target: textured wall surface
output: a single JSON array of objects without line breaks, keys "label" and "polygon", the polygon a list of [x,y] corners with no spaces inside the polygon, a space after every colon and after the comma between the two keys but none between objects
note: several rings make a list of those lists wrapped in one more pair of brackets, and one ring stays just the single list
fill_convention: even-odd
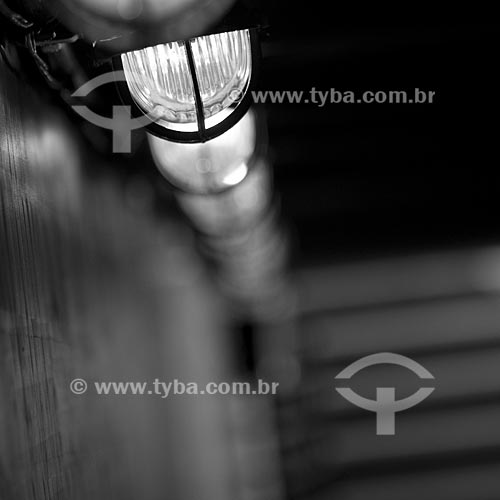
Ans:
[{"label": "textured wall surface", "polygon": [[183,398],[174,401],[155,398],[119,397],[100,398],[90,393],[79,397],[70,393],[69,382],[78,377],[93,381],[126,381],[148,382],[158,378],[206,382],[228,379],[219,308],[209,297],[203,270],[192,251],[189,236],[172,222],[155,216],[143,193],[139,195],[108,174],[86,175],[90,162],[98,172],[97,163],[73,137],[70,124],[2,65],[0,69],[0,499],[5,500],[183,498],[234,498],[227,399]]}]

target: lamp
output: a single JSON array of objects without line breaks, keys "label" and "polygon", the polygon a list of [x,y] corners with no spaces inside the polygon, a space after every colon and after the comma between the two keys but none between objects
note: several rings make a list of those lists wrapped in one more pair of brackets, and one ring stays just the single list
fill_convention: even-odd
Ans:
[{"label": "lamp", "polygon": [[163,44],[123,54],[113,60],[115,69],[124,71],[126,82],[119,82],[120,92],[124,101],[135,109],[135,114],[153,118],[145,128],[155,136],[175,142],[186,143],[200,143],[209,141],[224,134],[241,120],[251,104],[251,90],[255,84],[259,59],[258,33],[256,29],[247,29],[213,34],[177,42]]}]

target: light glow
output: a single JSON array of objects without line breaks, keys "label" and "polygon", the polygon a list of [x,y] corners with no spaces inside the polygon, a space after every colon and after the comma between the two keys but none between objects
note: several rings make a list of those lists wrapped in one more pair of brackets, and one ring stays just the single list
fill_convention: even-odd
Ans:
[{"label": "light glow", "polygon": [[222,181],[226,186],[231,187],[236,186],[242,182],[246,177],[248,173],[248,168],[246,164],[242,163],[237,169],[229,173]]},{"label": "light glow", "polygon": [[[241,97],[247,93],[252,75],[252,53],[250,31],[242,30],[200,37],[186,42],[175,42],[126,53],[121,56],[129,90],[135,102],[145,114],[150,114],[159,117],[158,123],[167,128],[189,131],[197,131],[199,118],[197,112],[194,78],[197,81],[205,120],[211,119],[211,124],[221,122],[225,116],[224,112],[238,105]],[[192,50],[195,74],[191,73],[188,55],[188,43]],[[180,123],[191,127],[177,127]]]}]

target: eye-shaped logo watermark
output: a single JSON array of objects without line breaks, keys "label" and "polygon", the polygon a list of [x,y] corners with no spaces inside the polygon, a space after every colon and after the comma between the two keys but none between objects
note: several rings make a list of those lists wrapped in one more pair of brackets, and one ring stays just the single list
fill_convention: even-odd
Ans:
[{"label": "eye-shaped logo watermark", "polygon": [[[99,115],[94,112],[86,106],[73,105],[72,109],[86,120],[91,123],[99,127],[113,131],[113,153],[131,153],[131,135],[132,131],[145,127],[152,123],[157,122],[164,111],[160,105],[152,112],[136,118],[132,118],[131,106],[124,105],[120,106],[113,106],[113,116],[110,118]],[[75,98],[83,98],[88,96],[91,92],[100,87],[107,84],[119,82],[126,82],[127,79],[124,71],[115,71],[103,74],[89,81],[83,85],[71,95]],[[141,80],[144,81],[147,77],[140,75]]]},{"label": "eye-shaped logo watermark", "polygon": [[[396,388],[377,388],[377,393],[376,400],[366,399],[348,388],[338,388],[337,386],[336,391],[351,403],[359,407],[376,413],[377,431],[377,435],[395,435],[395,414],[413,407],[420,403],[432,394],[435,389],[429,387],[419,389],[416,393],[409,397],[401,400],[396,400]],[[355,374],[364,369],[375,365],[386,364],[398,365],[414,372],[420,379],[427,380],[434,380],[434,376],[420,364],[409,358],[397,354],[389,353],[381,353],[368,356],[353,363],[336,376],[336,380],[350,380]]]}]

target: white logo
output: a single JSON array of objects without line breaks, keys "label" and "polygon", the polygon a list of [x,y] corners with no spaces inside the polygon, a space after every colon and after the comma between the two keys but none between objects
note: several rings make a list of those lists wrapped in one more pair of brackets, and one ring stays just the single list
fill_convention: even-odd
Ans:
[{"label": "white logo", "polygon": [[[89,122],[99,127],[113,131],[113,153],[131,153],[131,131],[138,129],[143,128],[152,123],[157,122],[161,113],[161,108],[137,118],[132,118],[131,106],[113,106],[113,114],[112,118],[104,117],[95,113],[86,106],[72,105],[73,110]],[[86,97],[94,90],[106,84],[122,81],[127,81],[124,71],[114,71],[99,76],[86,83],[73,93],[71,97]]]},{"label": "white logo", "polygon": [[[370,400],[363,397],[348,388],[336,388],[337,392],[350,402],[359,407],[376,413],[377,425],[377,435],[395,435],[395,414],[413,407],[420,403],[433,393],[436,388],[422,388],[410,397],[400,400],[396,400],[395,392],[395,388],[377,388],[377,395],[376,400]],[[365,357],[355,362],[338,374],[335,380],[349,380],[358,372],[368,367],[381,364],[390,364],[402,366],[412,371],[422,379],[427,380],[434,380],[434,376],[422,366],[410,358],[396,354],[390,353],[381,353]]]}]

